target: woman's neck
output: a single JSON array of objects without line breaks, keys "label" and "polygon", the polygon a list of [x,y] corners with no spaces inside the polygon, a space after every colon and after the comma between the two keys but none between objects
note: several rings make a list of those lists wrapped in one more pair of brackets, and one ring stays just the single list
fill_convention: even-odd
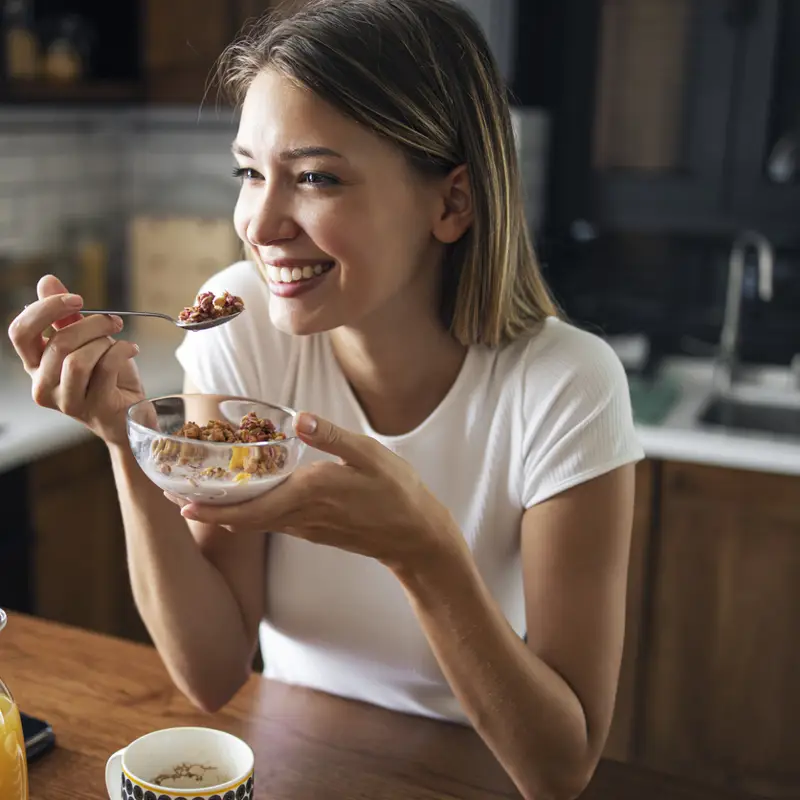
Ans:
[{"label": "woman's neck", "polygon": [[333,349],[340,366],[374,431],[386,435],[400,435],[416,428],[436,409],[456,380],[468,349],[458,342],[434,319],[407,319],[393,323],[384,319],[375,324],[358,328],[338,328],[330,333]]}]

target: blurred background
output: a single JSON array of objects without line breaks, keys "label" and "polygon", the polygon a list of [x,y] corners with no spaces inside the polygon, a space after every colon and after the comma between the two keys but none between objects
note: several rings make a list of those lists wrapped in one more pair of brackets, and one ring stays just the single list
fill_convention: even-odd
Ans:
[{"label": "blurred background", "polygon": [[[793,45],[800,34],[800,4],[787,0],[602,0],[591,2],[544,0],[461,0],[482,22],[508,82],[515,110],[531,222],[547,274],[565,310],[574,319],[609,331],[647,333],[655,356],[717,341],[723,315],[729,254],[733,239],[744,228],[756,228],[776,247],[773,300],[769,305],[745,302],[741,355],[761,361],[788,362],[798,349],[796,258],[798,99],[800,95],[800,57]],[[208,83],[214,60],[244,22],[270,5],[268,0],[120,0],[2,0],[0,68],[0,311],[7,320],[44,264],[61,270],[91,300],[139,304],[153,302],[138,283],[148,256],[138,245],[163,233],[165,248],[175,254],[195,238],[186,225],[229,219],[237,188],[229,176],[228,146],[236,119]],[[207,264],[199,272],[213,271],[236,251],[220,237],[218,251],[206,246]],[[753,274],[745,275],[744,300],[755,298]],[[170,216],[169,225],[146,224]]]},{"label": "blurred background", "polygon": [[[648,457],[638,468],[625,655],[608,757],[706,783],[722,796],[800,797],[800,738],[793,724],[800,712],[800,651],[795,628],[800,605],[800,292],[800,0],[460,0],[482,23],[509,87],[530,227],[548,280],[569,319],[608,338],[628,369],[635,419]],[[230,177],[235,114],[208,85],[214,61],[242,24],[271,5],[261,0],[0,0],[0,316],[5,324],[33,297],[37,276],[54,271],[90,305],[177,312],[206,277],[239,257],[230,217],[239,185]],[[105,452],[78,424],[32,405],[29,384],[3,335],[0,341],[0,565],[0,604],[84,627],[147,640],[128,590],[118,507]],[[180,388],[180,373],[172,357],[177,333],[160,322],[135,332],[149,343],[138,360],[151,396]]]}]

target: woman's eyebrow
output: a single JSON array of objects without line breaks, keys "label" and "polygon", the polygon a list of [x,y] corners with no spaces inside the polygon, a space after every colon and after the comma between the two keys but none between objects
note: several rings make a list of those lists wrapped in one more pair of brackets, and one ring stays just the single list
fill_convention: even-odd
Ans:
[{"label": "woman's eyebrow", "polygon": [[321,146],[307,146],[290,149],[282,152],[280,155],[280,160],[293,160],[317,156],[328,156],[340,158],[345,158],[341,154],[329,148]]},{"label": "woman's eyebrow", "polygon": [[[329,148],[321,146],[304,146],[286,150],[280,153],[279,158],[284,161],[288,161],[317,156],[327,156],[345,159],[341,154]],[[253,159],[254,157],[251,151],[243,145],[237,142],[234,142],[231,149],[234,155],[238,155],[247,159]]]}]

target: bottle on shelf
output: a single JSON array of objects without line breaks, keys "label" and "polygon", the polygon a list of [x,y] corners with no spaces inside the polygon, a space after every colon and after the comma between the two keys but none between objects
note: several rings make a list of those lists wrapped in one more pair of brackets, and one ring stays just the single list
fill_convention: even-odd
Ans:
[{"label": "bottle on shelf", "polygon": [[33,22],[33,6],[31,0],[4,0],[2,7],[2,29],[4,62],[3,67],[4,77],[9,80],[31,80],[37,78],[39,71],[39,45]]}]

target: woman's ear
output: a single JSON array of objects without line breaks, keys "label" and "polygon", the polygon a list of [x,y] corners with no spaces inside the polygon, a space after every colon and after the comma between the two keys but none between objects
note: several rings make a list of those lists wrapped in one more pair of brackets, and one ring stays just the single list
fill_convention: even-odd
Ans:
[{"label": "woman's ear", "polygon": [[434,221],[433,234],[437,240],[445,244],[453,243],[462,237],[472,224],[474,215],[472,190],[468,172],[467,165],[462,164],[451,171],[440,183],[439,203],[437,203],[437,216]]}]

